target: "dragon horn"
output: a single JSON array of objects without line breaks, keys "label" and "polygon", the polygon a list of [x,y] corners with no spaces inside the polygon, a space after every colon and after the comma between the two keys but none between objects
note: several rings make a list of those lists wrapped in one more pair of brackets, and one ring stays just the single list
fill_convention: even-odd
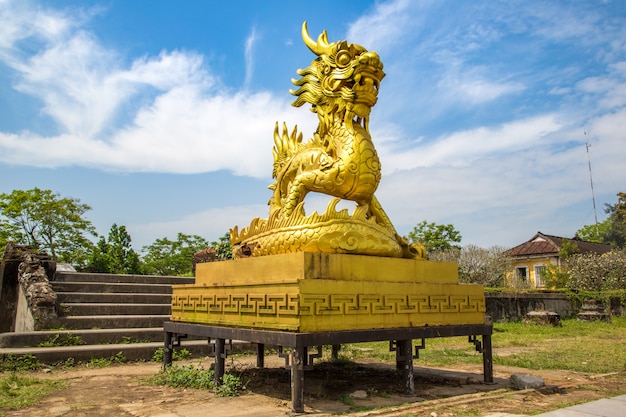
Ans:
[{"label": "dragon horn", "polygon": [[329,47],[327,34],[325,30],[320,34],[316,42],[311,38],[308,32],[307,26],[307,22],[304,20],[302,27],[302,37],[305,44],[313,53],[319,56],[329,52]]}]

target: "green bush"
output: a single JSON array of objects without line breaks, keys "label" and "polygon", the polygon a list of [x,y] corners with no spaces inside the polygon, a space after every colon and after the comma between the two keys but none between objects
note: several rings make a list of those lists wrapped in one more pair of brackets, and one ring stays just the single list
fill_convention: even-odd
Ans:
[{"label": "green bush", "polygon": [[626,289],[626,249],[621,250],[613,250],[601,255],[591,254],[578,254],[569,257],[566,262],[566,269],[570,276],[568,288],[572,290],[600,291]]}]

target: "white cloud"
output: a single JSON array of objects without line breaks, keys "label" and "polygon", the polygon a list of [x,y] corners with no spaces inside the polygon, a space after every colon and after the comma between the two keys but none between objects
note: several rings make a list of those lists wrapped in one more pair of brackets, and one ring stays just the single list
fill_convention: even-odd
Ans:
[{"label": "white cloud", "polygon": [[466,166],[478,159],[488,158],[503,154],[509,154],[532,148],[536,144],[545,140],[547,135],[557,132],[561,127],[555,116],[550,114],[509,122],[493,128],[482,127],[458,132],[424,143],[419,142],[412,148],[399,150],[392,147],[397,144],[383,142],[379,148],[384,167],[389,172],[394,170],[411,169],[417,167],[430,167],[438,165]]},{"label": "white cloud", "polygon": [[40,41],[48,41],[60,38],[70,29],[75,26],[77,22],[68,16],[53,10],[47,10],[43,8],[35,7],[27,0],[20,2],[7,1],[0,1],[0,21],[2,21],[2,25],[0,25],[0,50],[14,50],[15,44],[20,41],[30,37],[34,37]]},{"label": "white cloud", "polygon": [[254,46],[258,40],[258,36],[256,32],[256,28],[253,27],[245,42],[245,53],[246,73],[244,83],[244,90],[247,90],[249,87],[252,79],[254,68]]},{"label": "white cloud", "polygon": [[135,60],[128,69],[121,68],[116,52],[103,49],[98,41],[86,32],[79,32],[66,41],[55,44],[16,66],[21,76],[20,82],[15,86],[17,90],[41,98],[44,103],[43,112],[52,117],[61,127],[64,132],[89,139],[99,136],[103,129],[112,122],[113,118],[128,99],[147,87],[163,91],[182,86],[191,86],[202,89],[214,84],[212,77],[204,70],[202,57],[194,53],[172,52],[162,52],[158,57],[152,58],[143,57]]},{"label": "white cloud", "polygon": [[206,210],[188,215],[178,219],[142,224],[131,224],[126,226],[138,249],[149,244],[157,239],[165,237],[174,240],[179,232],[189,235],[199,235],[208,239],[216,239],[222,236],[232,228],[237,225],[240,231],[243,227],[248,227],[253,217],[267,217],[267,205],[258,204],[247,206],[233,206]]},{"label": "white cloud", "polygon": [[100,131],[122,100],[132,92],[128,87],[124,88],[116,83],[115,76],[111,77],[106,71],[106,63],[113,60],[112,53],[102,50],[99,46],[88,34],[80,33],[67,42],[58,44],[20,64],[21,80],[16,86],[17,90],[42,99],[45,104],[42,111],[50,116],[68,133],[92,138]]},{"label": "white cloud", "polygon": [[[111,142],[119,155],[109,161],[131,170],[177,172],[181,173],[206,172],[230,168],[235,174],[266,178],[272,168],[271,149],[273,145],[273,129],[276,121],[288,120],[292,122],[300,116],[286,101],[279,101],[269,93],[222,95],[207,97],[199,96],[197,90],[188,88],[173,89],[158,97],[152,107],[141,109],[132,126],[117,133]],[[135,155],[142,155],[143,160],[133,160]]]},{"label": "white cloud", "polygon": [[457,105],[468,105],[479,104],[495,100],[505,95],[519,92],[524,90],[524,85],[519,82],[510,82],[505,81],[499,82],[488,81],[486,78],[479,75],[475,76],[468,76],[467,72],[462,75],[455,73],[449,73],[439,81],[438,86],[448,97],[449,101],[453,102]]},{"label": "white cloud", "polygon": [[[574,211],[570,208],[590,198],[584,146],[581,145],[555,155],[543,146],[512,153],[478,159],[462,166],[441,165],[398,171],[384,177],[377,194],[388,214],[400,232],[405,234],[421,220],[455,224],[465,237],[463,244],[473,243],[483,246],[498,244],[514,245],[538,230],[564,236],[572,236],[576,230],[589,222],[586,213]],[[619,181],[626,181],[626,174],[619,173],[611,185],[602,187],[602,193],[611,192]],[[612,158],[617,161],[626,156],[623,150]]]},{"label": "white cloud", "polygon": [[588,77],[577,83],[576,88],[585,95],[594,95],[598,97],[597,102],[602,109],[609,110],[621,107],[626,105],[626,61],[621,61],[608,66],[607,74],[596,76]]},{"label": "white cloud", "polygon": [[[27,131],[16,135],[0,133],[0,162],[51,167],[75,165],[118,171],[193,173],[229,169],[239,175],[267,177],[271,169],[271,148],[275,121],[295,123],[310,136],[314,130],[315,116],[293,109],[285,99],[278,99],[268,92],[251,93],[231,91],[220,85],[204,65],[202,56],[194,52],[163,51],[156,57],[143,56],[126,67],[115,51],[107,50],[88,32],[78,30],[64,37],[48,37],[48,42],[32,56],[23,58],[17,53],[12,53],[12,65],[19,75],[19,83],[15,86],[19,91],[41,99],[44,104],[42,111],[59,124],[61,134],[49,136]],[[247,81],[252,75],[252,47],[257,36],[254,29],[246,45]],[[125,127],[114,123],[122,110],[127,111]],[[131,107],[130,98],[141,94],[140,107]],[[48,23],[51,27],[64,25]]]},{"label": "white cloud", "polygon": [[626,130],[626,108],[622,108],[617,111],[603,115],[591,121],[588,126],[588,133],[589,141],[592,146],[590,150],[594,181],[594,185],[599,193],[611,193],[624,192],[626,188],[626,171],[624,161],[626,161],[626,143],[624,133]]},{"label": "white cloud", "polygon": [[[17,135],[0,133],[0,161],[8,163],[52,167],[71,165],[79,165],[115,171],[190,173],[209,172],[223,169],[232,170],[235,174],[266,178],[271,172],[271,149],[273,145],[273,131],[275,122],[286,120],[292,125],[302,117],[302,113],[290,107],[287,101],[280,101],[268,93],[203,96],[196,89],[189,87],[179,87],[168,91],[158,96],[151,106],[140,109],[131,125],[117,131],[106,141],[68,134],[51,137],[43,137],[28,133]],[[300,130],[312,134],[314,119],[310,117],[298,124]]]},{"label": "white cloud", "polygon": [[[389,49],[392,45],[399,43],[409,28],[415,29],[419,22],[418,14],[408,13],[411,6],[410,0],[395,0],[387,2],[377,2],[373,11],[364,15],[360,18],[350,25],[347,35],[347,39],[351,41],[358,39],[358,43],[371,50],[377,50],[378,52]],[[427,7],[427,2],[418,2],[425,7]]]}]

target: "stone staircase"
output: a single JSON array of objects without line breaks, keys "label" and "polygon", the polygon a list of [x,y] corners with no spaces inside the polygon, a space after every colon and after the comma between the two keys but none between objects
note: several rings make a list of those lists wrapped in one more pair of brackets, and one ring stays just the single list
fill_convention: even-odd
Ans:
[{"label": "stone staircase", "polygon": [[[57,295],[60,308],[59,317],[50,330],[18,333],[0,333],[0,355],[35,355],[40,362],[50,364],[66,361],[71,357],[76,362],[81,361],[86,362],[95,358],[109,358],[121,354],[128,360],[150,360],[158,348],[163,348],[163,322],[168,321],[170,316],[172,284],[194,283],[194,278],[84,273],[57,271],[51,284]],[[182,346],[192,353],[192,358],[209,354],[209,346],[206,340],[188,340]]]}]

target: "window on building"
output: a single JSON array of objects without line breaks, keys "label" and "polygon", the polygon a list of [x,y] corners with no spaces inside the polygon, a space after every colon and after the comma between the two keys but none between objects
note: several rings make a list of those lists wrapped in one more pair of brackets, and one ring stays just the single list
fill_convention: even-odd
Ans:
[{"label": "window on building", "polygon": [[534,267],[534,279],[535,287],[544,287],[545,285],[542,275],[546,269],[546,265],[537,265],[535,266]]},{"label": "window on building", "polygon": [[517,267],[515,271],[515,275],[517,283],[520,284],[525,285],[529,285],[528,267],[523,266],[525,267]]}]

